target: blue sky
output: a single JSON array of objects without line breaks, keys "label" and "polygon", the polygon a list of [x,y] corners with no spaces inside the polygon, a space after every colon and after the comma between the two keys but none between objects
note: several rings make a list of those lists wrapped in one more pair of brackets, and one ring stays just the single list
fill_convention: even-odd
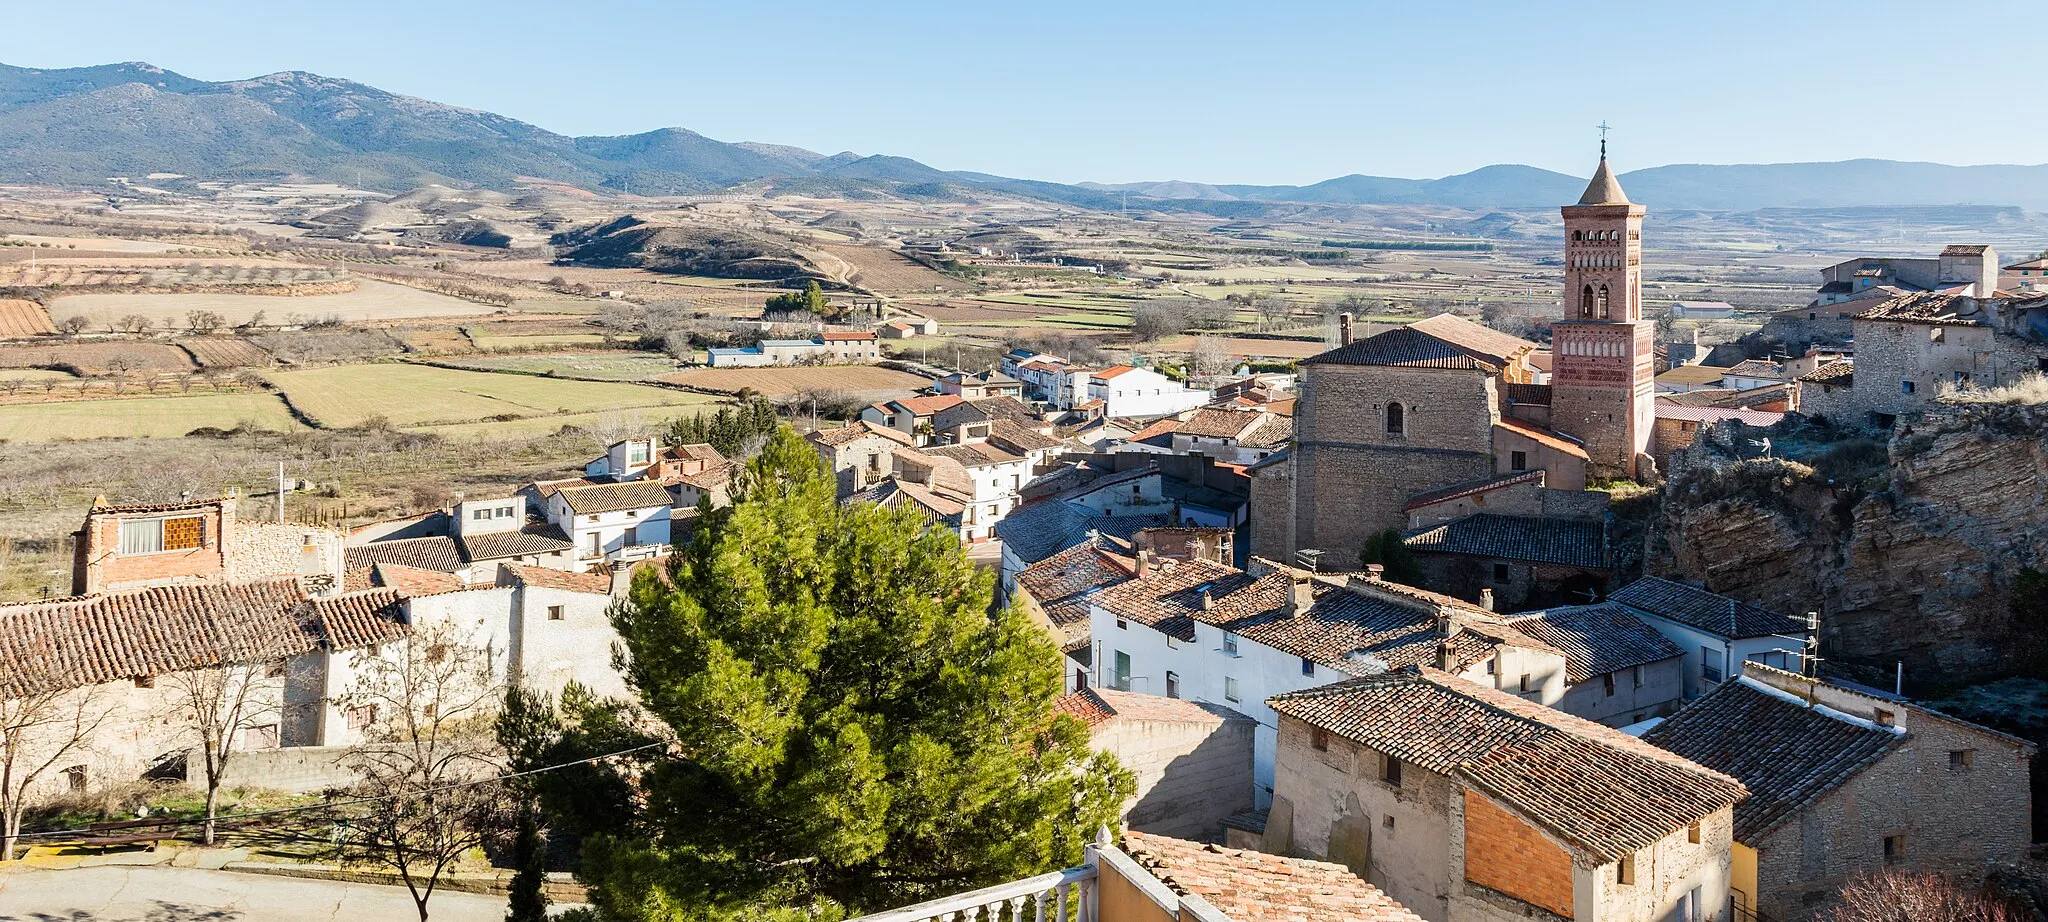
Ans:
[{"label": "blue sky", "polygon": [[2028,100],[2043,79],[2028,50],[2032,3],[1552,2],[987,2],[435,2],[256,3],[69,0],[11,5],[0,25],[0,62],[47,68],[139,60],[213,81],[302,69],[518,118],[564,134],[623,134],[677,125],[717,138],[908,156],[936,166],[1066,182],[1178,179],[1208,182],[1305,183],[1351,173],[1431,178],[1512,161],[1583,175],[1590,172],[1598,122],[1610,121],[1617,167],[1880,157],[1961,164],[2048,161],[2048,131]]}]

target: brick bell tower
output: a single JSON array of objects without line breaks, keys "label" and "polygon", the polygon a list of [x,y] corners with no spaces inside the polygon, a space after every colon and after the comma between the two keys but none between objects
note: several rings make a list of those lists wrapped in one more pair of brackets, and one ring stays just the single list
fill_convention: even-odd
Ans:
[{"label": "brick bell tower", "polygon": [[1629,201],[1608,165],[1604,136],[1598,169],[1578,203],[1561,208],[1565,226],[1564,317],[1553,324],[1552,428],[1582,440],[1589,455],[1592,477],[1637,477],[1638,459],[1648,454],[1654,421],[1654,323],[1642,319],[1640,265],[1643,206]]}]

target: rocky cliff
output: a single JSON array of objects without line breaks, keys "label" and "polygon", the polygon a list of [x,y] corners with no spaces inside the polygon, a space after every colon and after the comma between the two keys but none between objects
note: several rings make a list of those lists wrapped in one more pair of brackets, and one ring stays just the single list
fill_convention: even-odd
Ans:
[{"label": "rocky cliff", "polygon": [[2014,585],[2024,571],[2048,566],[2048,407],[1999,404],[1938,404],[1922,416],[1901,424],[1883,445],[1793,421],[1772,432],[1771,457],[1759,457],[1759,442],[1718,428],[1675,462],[1645,554],[1652,572],[1699,582],[1709,589],[1791,614],[1820,611],[1824,656],[1839,665],[1863,667],[1888,677],[1895,662],[1904,662],[1910,685],[1932,689],[2018,672],[2039,672],[2048,643],[2042,626],[2014,614]]}]

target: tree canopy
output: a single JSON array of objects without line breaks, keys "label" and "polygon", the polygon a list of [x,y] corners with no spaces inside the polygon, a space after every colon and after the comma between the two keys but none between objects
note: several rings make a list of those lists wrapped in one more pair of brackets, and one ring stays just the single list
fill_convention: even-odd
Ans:
[{"label": "tree canopy", "polygon": [[[1098,826],[1113,825],[1135,782],[1111,757],[1092,752],[1081,723],[1052,709],[1062,683],[1058,651],[1042,629],[1011,607],[990,612],[991,579],[967,559],[955,536],[908,511],[836,503],[834,480],[812,447],[783,427],[736,480],[733,504],[710,512],[663,569],[640,572],[615,616],[638,706],[671,738],[672,755],[637,765],[644,795],[622,798],[617,784],[559,785],[541,791],[549,810],[584,833],[580,872],[602,917],[619,920],[822,917],[879,910],[1070,865]],[[633,736],[584,700],[565,718],[521,706],[508,747],[518,761],[610,751]],[[578,739],[588,725],[606,741]]]}]

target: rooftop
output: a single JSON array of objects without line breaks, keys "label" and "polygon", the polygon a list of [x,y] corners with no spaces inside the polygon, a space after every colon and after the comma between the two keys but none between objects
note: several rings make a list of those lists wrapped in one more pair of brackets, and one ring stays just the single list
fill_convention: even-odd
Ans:
[{"label": "rooftop", "polygon": [[1674,385],[1701,385],[1718,383],[1731,369],[1705,365],[1679,365],[1657,375],[1655,379],[1659,384]]},{"label": "rooftop", "polygon": [[1084,540],[1090,530],[1126,540],[1145,528],[1172,524],[1171,515],[1099,516],[1087,507],[1057,499],[1048,499],[1023,505],[996,523],[995,532],[1004,543],[1007,552],[1028,563],[1042,561]]},{"label": "rooftop", "polygon": [[1821,366],[1798,379],[1802,382],[1846,386],[1851,385],[1853,381],[1854,363],[1849,361],[1835,361]]},{"label": "rooftop", "polygon": [[1612,593],[1609,600],[1720,636],[1737,639],[1782,635],[1802,636],[1807,631],[1804,622],[1698,588],[1656,577],[1644,577]]},{"label": "rooftop", "polygon": [[1302,360],[1301,364],[1331,364],[1423,368],[1498,371],[1500,366],[1483,360],[1439,337],[1415,328],[1411,325],[1380,333]]},{"label": "rooftop", "polygon": [[609,595],[612,587],[611,577],[601,574],[564,571],[541,566],[507,564],[502,569],[504,582],[538,588],[584,593]]},{"label": "rooftop", "polygon": [[1654,404],[1655,418],[1711,423],[1733,420],[1749,426],[1764,427],[1775,425],[1785,417],[1783,412],[1741,409],[1737,408],[1687,406],[1660,401]]},{"label": "rooftop", "polygon": [[1543,828],[1574,849],[1604,864],[1646,847],[1741,799],[1746,793],[1739,781],[1611,729],[1429,668],[1407,668],[1275,697],[1268,702],[1276,711],[1437,774],[1455,778]]},{"label": "rooftop", "polygon": [[1479,513],[1407,534],[1403,543],[1417,552],[1443,553],[1599,569],[1608,567],[1605,531],[1602,522]]},{"label": "rooftop", "polygon": [[1451,313],[1442,313],[1410,324],[1408,328],[1430,335],[1490,364],[1504,366],[1523,356],[1537,351],[1540,347],[1535,343],[1491,328]]},{"label": "rooftop", "polygon": [[1129,831],[1122,840],[1123,850],[1138,864],[1178,895],[1200,897],[1235,922],[1421,922],[1420,918],[1342,865],[1243,850]]},{"label": "rooftop", "polygon": [[1597,170],[1577,204],[1585,205],[1631,204],[1609,166],[1604,150],[1603,140],[1603,151]]},{"label": "rooftop", "polygon": [[1129,579],[1135,571],[1135,561],[1112,541],[1098,536],[1056,553],[1025,568],[1016,577],[1017,582],[1043,609],[1054,626],[1064,629],[1087,621],[1089,614],[1088,598],[1098,591]]},{"label": "rooftop", "polygon": [[1605,674],[1683,656],[1685,651],[1621,606],[1609,602],[1582,606],[1569,606],[1515,615],[1508,624],[1561,650],[1565,654],[1568,682],[1575,685]]},{"label": "rooftop", "polygon": [[1122,691],[1092,686],[1063,696],[1055,701],[1056,710],[1075,716],[1091,727],[1119,718],[1131,720],[1186,722],[1213,725],[1229,720],[1252,721],[1250,717],[1223,706],[1184,699]]},{"label": "rooftop", "polygon": [[567,550],[574,547],[559,526],[550,523],[528,524],[517,531],[495,532],[457,536],[456,540],[465,560],[470,561],[493,560],[552,553],[559,550]]},{"label": "rooftop", "polygon": [[1947,292],[1917,292],[1885,300],[1854,316],[1858,320],[1934,325],[1975,325],[1989,319],[1975,298]]},{"label": "rooftop", "polygon": [[559,491],[571,512],[580,515],[587,515],[648,508],[669,506],[672,499],[666,488],[659,483],[645,480],[616,484],[599,484],[577,487],[564,487]]},{"label": "rooftop", "polygon": [[424,537],[378,541],[344,548],[344,570],[355,570],[381,563],[452,573],[462,568],[465,562],[456,538],[445,536]]},{"label": "rooftop", "polygon": [[1547,476],[1543,468],[1499,474],[1458,483],[1412,495],[1405,504],[1406,510],[1411,510],[1524,483],[1533,483],[1541,487]]}]

